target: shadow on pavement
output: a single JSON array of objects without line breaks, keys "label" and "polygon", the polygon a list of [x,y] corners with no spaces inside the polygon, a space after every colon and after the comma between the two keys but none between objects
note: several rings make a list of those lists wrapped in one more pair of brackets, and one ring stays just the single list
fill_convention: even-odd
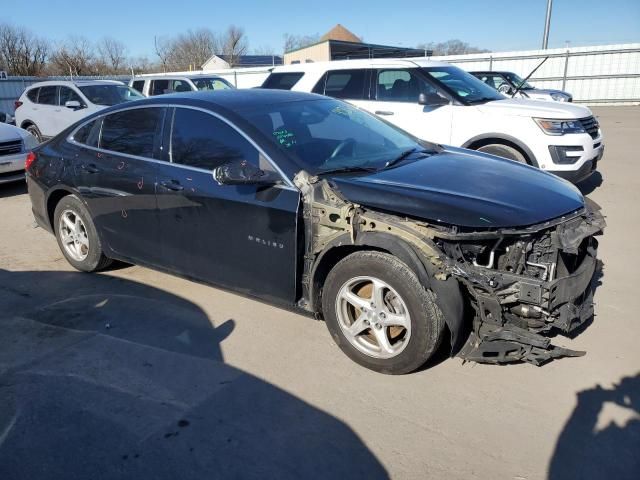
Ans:
[{"label": "shadow on pavement", "polygon": [[596,171],[588,178],[581,182],[576,185],[579,189],[583,195],[588,195],[594,191],[603,184],[603,178],[602,174],[598,171]]},{"label": "shadow on pavement", "polygon": [[18,181],[4,184],[0,184],[0,198],[10,197],[27,193],[27,185],[25,181]]},{"label": "shadow on pavement", "polygon": [[228,318],[215,327],[205,313],[193,303],[160,289],[107,275],[66,272],[13,272],[0,270],[0,478],[82,479],[329,478],[387,478],[386,470],[353,431],[341,421],[265,381],[223,363],[220,343],[233,332],[234,321]]},{"label": "shadow on pavement", "polygon": [[611,389],[604,389],[600,385],[578,393],[578,403],[559,437],[549,468],[549,480],[580,479],[585,480],[608,479],[623,480],[640,478],[640,372],[634,376],[625,377]]}]

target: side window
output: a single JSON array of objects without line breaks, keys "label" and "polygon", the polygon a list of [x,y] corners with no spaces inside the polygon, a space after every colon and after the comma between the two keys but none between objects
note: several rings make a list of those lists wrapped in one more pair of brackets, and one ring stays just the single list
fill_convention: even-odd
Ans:
[{"label": "side window", "polygon": [[35,103],[37,103],[39,88],[36,88],[32,89],[27,92],[27,98],[31,101]]},{"label": "side window", "polygon": [[174,116],[171,140],[171,158],[172,162],[208,170],[212,170],[220,165],[234,161],[244,160],[264,169],[266,165],[258,150],[234,129],[224,122],[213,116],[202,111],[184,108],[176,108]]},{"label": "side window", "polygon": [[324,95],[325,90],[325,86],[327,74],[325,73],[320,79],[317,83],[312,90],[312,94],[313,93]]},{"label": "side window", "polygon": [[88,123],[77,130],[73,136],[73,140],[77,142],[88,146],[97,147],[99,138],[102,119],[97,119],[93,121]]},{"label": "side window", "polygon": [[150,92],[150,96],[161,95],[169,92],[169,80],[151,80]]},{"label": "side window", "polygon": [[59,99],[59,105],[64,106],[67,101],[78,101],[81,105],[84,103],[80,97],[75,91],[68,87],[61,86],[59,92],[60,101]]},{"label": "side window", "polygon": [[192,91],[192,86],[191,88],[190,84],[183,80],[174,80],[172,81],[171,82],[171,92],[187,92]]},{"label": "side window", "polygon": [[420,92],[429,95],[437,95],[437,89],[410,71],[405,69],[399,69],[397,70],[380,70],[377,75],[376,90],[376,99],[380,101],[406,102],[417,103]]},{"label": "side window", "polygon": [[357,70],[340,70],[327,72],[324,94],[335,98],[348,99],[352,99],[356,100],[365,98],[365,82],[367,71],[363,69]]},{"label": "side window", "polygon": [[107,150],[138,156],[153,158],[154,142],[159,136],[164,115],[165,108],[137,108],[114,113],[105,117],[104,116],[100,141],[100,147]]},{"label": "side window", "polygon": [[146,81],[142,80],[137,80],[132,83],[132,88],[136,90],[141,93],[143,93],[144,83]]},{"label": "side window", "polygon": [[262,88],[270,89],[274,89],[291,90],[296,83],[304,76],[304,72],[284,72],[282,73],[271,73],[267,78],[262,85]]},{"label": "side window", "polygon": [[45,86],[40,88],[40,92],[38,98],[38,103],[46,105],[57,105],[57,92],[58,86]]}]

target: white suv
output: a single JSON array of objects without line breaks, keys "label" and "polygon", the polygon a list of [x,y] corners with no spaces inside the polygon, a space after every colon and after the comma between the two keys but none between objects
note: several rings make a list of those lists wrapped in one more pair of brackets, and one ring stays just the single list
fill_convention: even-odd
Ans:
[{"label": "white suv", "polygon": [[597,121],[587,107],[566,103],[507,98],[503,95],[463,70],[449,64],[421,59],[367,59],[289,65],[274,68],[262,88],[283,88],[322,94],[342,99],[382,117],[419,138],[434,142],[473,149],[527,163],[575,182],[583,180],[595,170],[604,150],[603,138]]},{"label": "white suv", "polygon": [[97,111],[123,102],[145,98],[136,91],[118,81],[98,80],[94,81],[49,81],[34,83],[26,89],[15,103],[15,125],[28,131],[41,142],[46,139],[54,136],[77,121]]},{"label": "white suv", "polygon": [[234,88],[228,81],[218,76],[205,74],[181,75],[163,75],[147,75],[136,77],[130,80],[129,86],[133,88],[145,96],[153,96],[178,92],[201,91],[225,90]]}]

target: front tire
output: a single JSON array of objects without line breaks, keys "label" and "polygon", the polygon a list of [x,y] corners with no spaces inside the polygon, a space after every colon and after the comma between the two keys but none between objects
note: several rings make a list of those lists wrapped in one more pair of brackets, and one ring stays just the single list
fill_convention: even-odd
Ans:
[{"label": "front tire", "polygon": [[53,220],[56,238],[60,249],[68,262],[79,271],[90,272],[97,271],[107,267],[112,261],[103,254],[101,242],[90,214],[80,199],[74,195],[69,195],[62,198],[55,208]]},{"label": "front tire", "polygon": [[512,147],[506,145],[498,144],[490,144],[477,148],[477,151],[498,156],[512,160],[521,163],[526,164],[528,163],[524,155],[518,150]]},{"label": "front tire", "polygon": [[389,254],[375,251],[362,251],[351,254],[336,264],[327,277],[322,294],[322,306],[326,324],[334,340],[347,356],[364,367],[384,374],[403,374],[411,372],[423,365],[435,352],[440,342],[444,328],[443,315],[436,303],[434,293],[421,285],[415,273],[401,261]]}]

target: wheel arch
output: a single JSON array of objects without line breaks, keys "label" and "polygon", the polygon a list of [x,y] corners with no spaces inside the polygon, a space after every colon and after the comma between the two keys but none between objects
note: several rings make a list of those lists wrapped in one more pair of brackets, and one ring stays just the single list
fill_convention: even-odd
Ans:
[{"label": "wheel arch", "polygon": [[57,206],[60,201],[65,197],[69,195],[76,195],[86,207],[86,202],[77,194],[79,193],[68,187],[61,186],[52,190],[47,196],[46,207],[47,218],[52,232],[55,230],[54,226],[53,217]]},{"label": "wheel arch", "polygon": [[311,273],[309,293],[313,311],[319,313],[321,312],[323,286],[329,272],[337,263],[350,254],[358,251],[369,250],[380,251],[394,256],[407,265],[418,277],[420,283],[431,289],[435,294],[438,305],[442,311],[450,334],[450,346],[452,352],[457,352],[464,339],[464,301],[459,283],[452,276],[445,280],[435,280],[436,269],[428,259],[424,258],[410,245],[402,239],[387,233],[380,233],[362,232],[357,237],[353,244],[348,234],[341,235],[328,244],[317,259]]},{"label": "wheel arch", "polygon": [[528,164],[539,168],[539,165],[537,159],[529,147],[520,140],[507,134],[499,133],[486,133],[472,138],[463,143],[461,147],[475,150],[483,146],[491,144],[499,144],[508,146],[516,149],[525,156]]}]

